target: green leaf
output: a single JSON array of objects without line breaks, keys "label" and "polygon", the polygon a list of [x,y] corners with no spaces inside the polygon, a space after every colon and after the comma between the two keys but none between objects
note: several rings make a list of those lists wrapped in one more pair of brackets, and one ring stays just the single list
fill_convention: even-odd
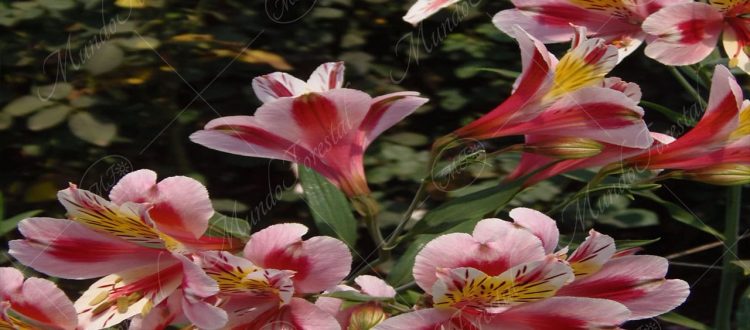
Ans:
[{"label": "green leaf", "polygon": [[117,131],[117,125],[110,123],[106,123],[98,120],[88,112],[78,112],[69,117],[68,123],[71,131],[75,136],[83,140],[98,146],[105,146],[109,145],[116,135]]},{"label": "green leaf", "polygon": [[499,184],[493,187],[457,198],[441,205],[425,215],[425,218],[418,222],[411,231],[414,233],[435,233],[439,232],[447,226],[451,226],[464,221],[481,219],[487,215],[494,214],[503,208],[523,189],[522,184],[523,180],[519,180],[511,182]]},{"label": "green leaf", "polygon": [[209,220],[209,226],[206,235],[214,237],[223,237],[225,238],[230,237],[239,239],[244,242],[249,239],[251,230],[249,222],[245,219],[230,217],[220,213],[216,212]]},{"label": "green leaf", "polygon": [[43,100],[58,100],[66,98],[72,92],[74,88],[71,84],[64,82],[41,86],[33,87],[31,95],[39,98]]},{"label": "green leaf", "polygon": [[27,127],[33,131],[39,131],[53,127],[61,123],[66,119],[72,108],[63,104],[59,104],[59,105],[46,108],[37,112],[27,119]]},{"label": "green leaf", "polygon": [[615,245],[617,248],[617,250],[621,250],[639,247],[652,244],[660,240],[660,238],[654,238],[656,239],[646,240],[619,240],[615,241]]},{"label": "green leaf", "polygon": [[392,286],[397,287],[410,282],[413,278],[412,271],[417,253],[431,240],[439,235],[419,235],[410,241],[412,242],[408,247],[403,254],[401,254],[387,276],[387,280]]},{"label": "green leaf", "polygon": [[750,330],[750,287],[748,287],[743,293],[739,299],[738,306],[736,313],[736,321],[738,326],[737,330]]},{"label": "green leaf", "polygon": [[311,212],[317,227],[322,234],[339,238],[345,242],[351,247],[355,246],[357,239],[357,227],[358,223],[352,213],[348,200],[342,192],[325,178],[311,169],[300,165],[299,170],[300,181],[305,194],[306,200]]},{"label": "green leaf", "polygon": [[90,58],[86,59],[83,68],[94,75],[99,75],[111,71],[120,66],[124,59],[124,53],[121,48],[110,42],[106,42],[91,46],[90,44],[85,47],[92,47],[93,54]]},{"label": "green leaf", "polygon": [[673,122],[685,125],[692,127],[696,124],[695,120],[688,117],[681,113],[677,112],[659,104],[647,101],[641,101],[640,105],[646,108],[659,112]]},{"label": "green leaf", "polygon": [[34,95],[27,95],[16,99],[7,104],[2,110],[2,112],[8,115],[13,116],[24,116],[41,109],[56,104],[50,101],[46,101]]},{"label": "green leaf", "polygon": [[692,329],[699,330],[710,330],[711,328],[707,325],[689,318],[685,316],[678,314],[674,312],[669,312],[658,317],[658,319]]},{"label": "green leaf", "polygon": [[20,221],[27,218],[32,217],[42,212],[42,210],[34,210],[26,212],[14,216],[10,218],[0,221],[0,236],[3,236],[9,233],[15,229]]},{"label": "green leaf", "polygon": [[658,225],[658,219],[657,214],[649,210],[632,208],[630,209],[619,210],[603,216],[595,220],[599,223],[610,225],[619,228],[634,228]]},{"label": "green leaf", "polygon": [[375,297],[371,296],[355,291],[339,291],[320,295],[321,296],[341,299],[347,301],[354,302],[358,302],[383,301],[393,299],[388,297]]},{"label": "green leaf", "polygon": [[739,260],[735,260],[731,262],[743,270],[743,275],[746,276],[750,276],[750,259],[741,259]]},{"label": "green leaf", "polygon": [[13,120],[11,116],[3,112],[0,112],[0,130],[4,130],[8,128],[12,125]]},{"label": "green leaf", "polygon": [[723,241],[725,236],[713,228],[704,223],[690,212],[676,204],[662,199],[651,191],[635,191],[634,194],[650,199],[664,206],[668,211],[672,217],[674,219],[682,223],[712,235],[717,238]]}]

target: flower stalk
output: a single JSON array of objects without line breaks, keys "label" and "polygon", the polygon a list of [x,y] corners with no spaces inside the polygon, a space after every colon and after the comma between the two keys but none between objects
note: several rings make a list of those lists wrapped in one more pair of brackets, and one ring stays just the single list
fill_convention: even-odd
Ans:
[{"label": "flower stalk", "polygon": [[725,217],[724,242],[724,248],[722,274],[715,320],[715,328],[719,330],[729,330],[731,327],[731,319],[734,293],[737,285],[737,267],[731,263],[737,259],[737,244],[739,228],[741,201],[741,194],[742,186],[737,185],[729,188],[727,195],[727,201]]}]

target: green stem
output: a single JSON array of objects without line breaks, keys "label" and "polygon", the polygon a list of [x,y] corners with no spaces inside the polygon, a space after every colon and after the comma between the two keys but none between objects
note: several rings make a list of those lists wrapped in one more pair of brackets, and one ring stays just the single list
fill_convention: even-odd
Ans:
[{"label": "green stem", "polygon": [[724,243],[725,249],[723,257],[723,267],[718,301],[715,319],[715,328],[718,330],[729,330],[731,326],[731,320],[733,300],[735,291],[737,284],[737,267],[731,263],[736,260],[737,250],[737,243],[739,228],[741,201],[741,192],[742,186],[738,185],[729,188],[727,196],[727,203],[725,216]]},{"label": "green stem", "polygon": [[679,84],[690,94],[694,97],[701,107],[701,108],[705,109],[706,105],[706,102],[696,90],[691,85],[679,71],[676,67],[672,66],[668,66],[668,69],[672,75],[676,78]]},{"label": "green stem", "polygon": [[584,196],[605,179],[608,175],[613,173],[613,171],[607,168],[602,168],[584,187],[563,202],[552,208],[547,214],[552,215],[557,213],[570,204]]},{"label": "green stem", "polygon": [[391,250],[397,245],[397,241],[399,236],[406,226],[410,220],[415,209],[422,203],[422,199],[427,195],[427,190],[426,188],[431,181],[427,179],[422,179],[419,187],[411,203],[406,211],[403,215],[399,223],[396,228],[390,236],[385,243],[384,250]]}]

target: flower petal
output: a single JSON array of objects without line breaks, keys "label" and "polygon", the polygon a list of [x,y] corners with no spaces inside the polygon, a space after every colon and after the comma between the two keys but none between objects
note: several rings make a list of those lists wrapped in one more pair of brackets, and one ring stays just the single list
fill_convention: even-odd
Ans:
[{"label": "flower petal", "polygon": [[643,30],[649,34],[658,37],[649,43],[645,50],[646,55],[664,64],[671,65],[685,65],[697,63],[710,54],[715,47],[722,29],[723,15],[709,4],[697,2],[692,2],[666,7],[649,16],[642,25]]},{"label": "flower petal", "polygon": [[157,174],[153,171],[146,169],[142,169],[127,174],[120,179],[110,192],[109,199],[116,204],[121,205],[127,202],[143,203],[148,201],[149,192],[157,182]]},{"label": "flower petal", "polygon": [[614,301],[599,299],[562,297],[554,297],[527,304],[523,304],[496,315],[485,323],[483,329],[508,329],[517,330],[524,329],[545,330],[568,329],[587,329],[614,328],[628,319],[630,313],[626,307]]},{"label": "flower petal", "polygon": [[341,88],[344,81],[344,71],[345,69],[344,62],[329,62],[320,65],[311,75],[307,82],[307,87],[310,91],[317,92],[322,92],[333,89]]},{"label": "flower petal", "polygon": [[283,329],[315,330],[342,329],[334,317],[304,299],[294,297],[289,304],[281,306],[274,300],[262,300],[233,297],[225,307],[228,311],[232,311],[227,328],[257,330],[278,328]]},{"label": "flower petal", "polygon": [[369,110],[360,127],[365,135],[364,147],[368,146],[372,141],[384,131],[396,124],[415,111],[420,106],[427,102],[428,98],[417,97],[420,93],[412,92],[398,92],[377,97],[373,99]]},{"label": "flower petal", "polygon": [[16,313],[20,314],[24,317],[32,320],[40,325],[44,325],[51,329],[63,329],[70,330],[75,329],[78,322],[76,311],[72,303],[62,290],[49,280],[31,277],[27,279],[15,296],[8,297],[11,303],[11,309]]},{"label": "flower petal", "polygon": [[296,291],[302,293],[318,293],[334,286],[344,279],[350,271],[352,258],[347,246],[339,240],[330,237],[318,236],[304,241],[300,238],[307,232],[307,227],[299,224],[291,224],[287,223],[270,226],[252,235],[244,251],[245,257],[255,264],[261,267],[283,270],[291,270],[295,272],[293,281]]},{"label": "flower petal", "polygon": [[253,79],[252,83],[252,87],[259,100],[264,103],[283,97],[289,97],[301,95],[306,92],[306,83],[301,80],[286,73],[279,72],[275,72],[270,74],[259,76]]},{"label": "flower petal", "polygon": [[83,225],[73,221],[49,218],[31,218],[22,221],[17,228],[26,239],[10,241],[9,245],[10,249],[9,253],[20,262],[40,272],[53,276],[72,279],[80,279],[100,277],[124,270],[158,262],[161,251],[137,245],[110,235],[97,232]]},{"label": "flower petal", "polygon": [[650,147],[653,141],[649,133],[648,128],[642,118],[644,112],[633,100],[622,93],[608,88],[596,87],[587,87],[567,94],[552,104],[538,116],[531,120],[506,127],[505,134],[538,134],[589,138],[611,144],[627,147],[644,149]]},{"label": "flower petal", "polygon": [[612,257],[616,251],[614,239],[610,236],[601,234],[592,229],[589,231],[589,235],[586,239],[574,252],[567,260],[571,265],[576,276],[583,276],[593,274],[600,270]]},{"label": "flower petal", "polygon": [[226,311],[221,308],[208,303],[202,300],[195,300],[184,296],[182,300],[182,310],[189,321],[195,326],[200,329],[220,329],[228,322],[228,315]]},{"label": "flower petal", "polygon": [[256,266],[247,259],[235,256],[225,251],[210,251],[200,253],[200,264],[208,275],[217,282],[221,293],[227,295],[235,295],[252,296],[260,298],[278,298],[282,304],[288,303],[294,293],[293,283],[291,279],[293,272],[271,269],[262,269]]},{"label": "flower petal", "polygon": [[611,259],[598,271],[587,276],[579,278],[559,291],[558,296],[575,296],[607,299],[619,302],[628,307],[632,313],[631,318],[636,319],[652,317],[669,311],[680,305],[686,299],[689,292],[689,287],[685,282],[678,280],[664,280],[668,266],[667,260],[661,257],[644,255],[631,255]]},{"label": "flower petal", "polygon": [[514,208],[509,213],[510,217],[514,220],[515,223],[529,230],[542,241],[546,253],[549,254],[553,253],[557,246],[559,237],[559,232],[555,220],[538,211],[527,208]]},{"label": "flower petal", "polygon": [[159,230],[177,239],[184,238],[188,239],[201,237],[208,227],[209,220],[214,212],[207,190],[201,183],[194,179],[182,176],[172,176],[161,181],[151,189],[152,194],[148,201],[154,206],[147,212]]},{"label": "flower petal", "polygon": [[11,267],[2,267],[0,270],[0,300],[8,300],[12,297],[16,296],[21,292],[23,284],[24,278],[23,273],[16,269]]},{"label": "flower petal", "polygon": [[462,0],[417,0],[417,2],[412,5],[405,16],[404,15],[403,20],[411,24],[416,26],[420,22],[442,9]]},{"label": "flower petal", "polygon": [[545,299],[553,296],[564,285],[573,280],[573,275],[569,265],[551,256],[543,260],[534,261],[515,266],[496,276],[490,276],[474,268],[453,268],[439,271],[438,280],[432,288],[432,293],[435,307],[442,308],[453,308],[472,313],[501,313],[517,305]]},{"label": "flower petal", "polygon": [[374,328],[378,330],[424,330],[445,329],[480,330],[470,320],[461,317],[460,313],[451,309],[444,309],[428,308],[398,315],[387,319]]},{"label": "flower petal", "polygon": [[359,286],[362,292],[370,296],[375,297],[383,297],[392,298],[396,296],[396,292],[393,287],[389,285],[383,280],[377,277],[369,275],[361,275],[354,279],[355,283]]},{"label": "flower petal", "polygon": [[540,240],[527,230],[514,225],[510,222],[497,219],[484,219],[476,225],[473,236],[462,233],[454,233],[440,236],[426,244],[416,257],[413,272],[416,282],[425,292],[430,293],[434,284],[437,280],[437,270],[444,268],[449,269],[463,267],[469,267],[477,269],[489,275],[495,276],[514,266],[531,261],[544,259],[545,253]]}]

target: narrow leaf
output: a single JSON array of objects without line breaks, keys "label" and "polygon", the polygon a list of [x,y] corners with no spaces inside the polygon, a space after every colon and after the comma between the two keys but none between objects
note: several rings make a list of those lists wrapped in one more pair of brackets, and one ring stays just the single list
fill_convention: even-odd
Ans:
[{"label": "narrow leaf", "polygon": [[339,238],[345,242],[352,248],[357,240],[357,221],[353,215],[348,200],[342,192],[325,178],[316,172],[306,167],[299,165],[299,171],[300,181],[305,194],[307,203],[311,211],[317,227],[322,234]]},{"label": "narrow leaf", "polygon": [[670,312],[662,315],[658,317],[658,319],[692,329],[699,330],[710,330],[711,328],[707,325],[689,318],[685,316],[678,314],[674,312]]},{"label": "narrow leaf", "polygon": [[650,199],[664,206],[669,212],[673,219],[707,233],[712,235],[717,238],[724,240],[724,236],[719,232],[706,224],[688,211],[676,204],[665,200],[650,191],[635,191],[634,194]]},{"label": "narrow leaf", "polygon": [[0,221],[0,236],[4,236],[12,231],[17,227],[18,223],[24,219],[32,217],[42,212],[42,210],[34,210],[26,212],[14,216],[10,218]]}]

